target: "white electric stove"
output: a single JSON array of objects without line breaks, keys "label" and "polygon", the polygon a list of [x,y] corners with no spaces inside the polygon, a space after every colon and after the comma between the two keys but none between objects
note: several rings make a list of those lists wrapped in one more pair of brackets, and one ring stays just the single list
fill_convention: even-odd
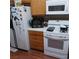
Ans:
[{"label": "white electric stove", "polygon": [[48,23],[48,25],[45,31],[44,32],[44,54],[51,56],[52,56],[62,59],[67,59],[68,52],[69,42],[69,32],[68,34],[69,30],[69,21],[67,20],[49,20]]}]

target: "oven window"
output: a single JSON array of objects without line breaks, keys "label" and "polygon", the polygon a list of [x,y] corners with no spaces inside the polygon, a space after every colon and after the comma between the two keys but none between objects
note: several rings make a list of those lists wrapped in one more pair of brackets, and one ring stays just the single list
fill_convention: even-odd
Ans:
[{"label": "oven window", "polygon": [[62,40],[58,40],[52,39],[48,39],[48,47],[59,49],[63,50],[64,41]]},{"label": "oven window", "polygon": [[50,11],[64,11],[65,5],[58,5],[54,6],[49,6],[48,9]]}]

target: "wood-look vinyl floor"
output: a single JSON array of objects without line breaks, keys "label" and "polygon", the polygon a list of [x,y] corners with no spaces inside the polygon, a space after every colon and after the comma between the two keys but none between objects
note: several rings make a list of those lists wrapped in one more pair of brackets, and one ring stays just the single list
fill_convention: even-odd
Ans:
[{"label": "wood-look vinyl floor", "polygon": [[28,52],[26,51],[18,50],[20,51],[14,52],[16,53],[10,52],[10,59],[59,59],[57,58],[48,56],[43,54],[43,52],[32,50]]}]

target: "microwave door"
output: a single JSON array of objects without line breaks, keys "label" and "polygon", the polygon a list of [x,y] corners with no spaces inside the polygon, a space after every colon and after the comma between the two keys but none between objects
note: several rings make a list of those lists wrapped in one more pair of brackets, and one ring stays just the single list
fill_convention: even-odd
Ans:
[{"label": "microwave door", "polygon": [[46,14],[68,14],[68,2],[64,1],[54,2],[49,1],[51,2],[46,2]]},{"label": "microwave door", "polygon": [[48,11],[53,11],[51,12],[58,11],[64,11],[65,9],[65,5],[57,5],[55,6],[48,6]]},{"label": "microwave door", "polygon": [[47,14],[65,14],[68,13],[64,10],[66,10],[66,6],[64,5],[54,5],[50,6],[49,4],[48,9],[46,13]]}]

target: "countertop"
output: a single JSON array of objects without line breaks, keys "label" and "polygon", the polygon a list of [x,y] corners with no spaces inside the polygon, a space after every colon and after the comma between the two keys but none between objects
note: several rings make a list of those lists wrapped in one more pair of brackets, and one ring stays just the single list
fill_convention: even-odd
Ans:
[{"label": "countertop", "polygon": [[37,31],[44,32],[45,28],[28,28],[28,30],[35,31]]}]

